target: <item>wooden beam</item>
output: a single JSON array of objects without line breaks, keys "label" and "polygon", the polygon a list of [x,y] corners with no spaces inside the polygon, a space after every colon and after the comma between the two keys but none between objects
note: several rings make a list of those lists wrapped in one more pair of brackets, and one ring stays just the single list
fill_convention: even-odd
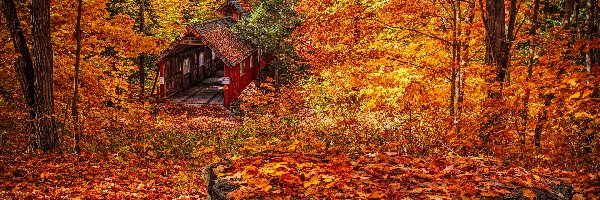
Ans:
[{"label": "wooden beam", "polygon": [[203,45],[203,44],[198,38],[194,37],[185,37],[184,39],[179,42],[179,44],[184,45]]}]

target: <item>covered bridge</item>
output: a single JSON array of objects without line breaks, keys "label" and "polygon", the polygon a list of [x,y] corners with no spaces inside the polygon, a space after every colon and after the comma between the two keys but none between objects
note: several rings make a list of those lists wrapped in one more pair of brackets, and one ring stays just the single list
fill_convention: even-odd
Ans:
[{"label": "covered bridge", "polygon": [[242,17],[249,14],[243,5],[234,0],[227,0],[217,11],[220,18],[187,26],[180,35],[164,52],[155,62],[159,65],[159,84],[158,97],[163,98],[169,98],[176,102],[191,104],[222,104],[228,107],[259,74],[266,67],[266,60],[260,52],[254,45],[242,40],[240,36],[229,29]]}]

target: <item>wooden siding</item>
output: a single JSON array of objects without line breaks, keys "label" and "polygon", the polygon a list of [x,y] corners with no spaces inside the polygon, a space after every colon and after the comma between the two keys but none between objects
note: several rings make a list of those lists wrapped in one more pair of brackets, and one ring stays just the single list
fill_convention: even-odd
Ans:
[{"label": "wooden siding", "polygon": [[[240,75],[240,68],[242,65],[241,63],[231,67],[226,66],[224,72],[226,77],[230,77],[230,84],[225,86],[224,97],[224,105],[229,106],[241,93],[259,74],[261,69],[264,69],[264,65],[263,62],[259,62],[257,58],[257,52],[255,52],[242,61],[245,63],[245,73]],[[250,62],[253,62],[253,67],[251,67]]]}]

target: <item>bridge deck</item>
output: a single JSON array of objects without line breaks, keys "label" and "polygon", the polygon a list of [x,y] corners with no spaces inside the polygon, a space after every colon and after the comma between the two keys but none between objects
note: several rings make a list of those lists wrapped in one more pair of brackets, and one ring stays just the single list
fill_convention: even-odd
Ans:
[{"label": "bridge deck", "polygon": [[[194,105],[203,104],[223,104],[224,100],[223,86],[221,82],[221,77],[214,76],[204,79],[202,83],[191,86],[177,93],[170,98],[173,103],[180,104]],[[223,74],[221,73],[214,73],[217,74]]]}]

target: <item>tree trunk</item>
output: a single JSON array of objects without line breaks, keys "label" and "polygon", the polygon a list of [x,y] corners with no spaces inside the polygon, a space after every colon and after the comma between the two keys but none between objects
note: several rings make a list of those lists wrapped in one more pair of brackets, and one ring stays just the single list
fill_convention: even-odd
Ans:
[{"label": "tree trunk", "polygon": [[[145,69],[146,65],[145,55],[143,52],[139,57],[139,70],[140,98],[144,98],[145,94],[145,85],[146,73]],[[139,32],[143,34],[144,35],[146,35],[145,28],[145,15],[146,9],[144,0],[139,0],[140,7],[139,18]]]},{"label": "tree trunk", "polygon": [[569,27],[571,30],[571,44],[574,43],[575,43],[577,36],[577,29],[579,26],[579,22],[578,24],[579,19],[578,17],[580,13],[579,14],[581,7],[581,0],[575,0],[573,7],[573,15],[571,20],[571,24]]},{"label": "tree trunk", "polygon": [[[565,5],[564,11],[565,11],[563,18],[563,27],[568,30],[570,28],[571,22],[571,18],[573,11],[574,4],[574,0],[566,0]],[[534,13],[535,15],[535,10]]]},{"label": "tree trunk", "polygon": [[485,62],[486,66],[492,67],[490,74],[495,74],[494,79],[485,78],[487,83],[488,81],[489,87],[487,93],[487,99],[484,104],[483,120],[481,126],[481,135],[483,150],[487,152],[487,147],[491,140],[491,136],[493,132],[498,132],[494,129],[499,129],[498,125],[502,124],[501,120],[502,110],[498,110],[498,106],[503,108],[502,94],[502,90],[505,79],[508,66],[509,40],[506,33],[504,0],[486,0],[485,17],[486,40],[485,41],[486,45]]},{"label": "tree trunk", "polygon": [[81,149],[80,148],[80,137],[81,133],[79,125],[78,101],[79,77],[81,54],[81,26],[82,4],[82,0],[78,0],[77,18],[76,25],[76,31],[75,35],[76,39],[76,53],[75,72],[74,82],[73,84],[74,90],[73,95],[72,112],[74,132],[75,146],[76,153],[80,153]]},{"label": "tree trunk", "polygon": [[[462,56],[459,59],[460,64],[457,76],[457,86],[455,94],[456,101],[455,128],[455,132],[457,135],[460,134],[461,128],[461,115],[463,108],[464,91],[465,79],[466,79],[465,74],[465,69],[467,68],[469,61],[470,47],[468,42],[461,42],[459,48],[463,49],[461,51]],[[467,17],[465,18],[465,22],[470,25],[474,22],[475,14],[474,10],[475,8],[475,4],[469,4],[467,8]],[[465,38],[470,38],[471,34],[471,30],[466,28],[465,33]]]},{"label": "tree trunk", "polygon": [[14,65],[15,69],[25,101],[25,105],[29,115],[29,119],[31,120],[35,119],[35,99],[34,76],[33,64],[29,49],[21,27],[19,18],[18,17],[15,4],[13,0],[0,0],[2,5],[0,5],[7,22],[8,28],[10,32],[15,50],[18,54],[17,60]]},{"label": "tree trunk", "polygon": [[[354,12],[355,16],[353,18],[353,47],[356,48],[360,39],[360,30],[358,26],[358,25],[360,22],[360,14],[362,14],[362,12]],[[356,0],[354,1],[354,5],[356,8],[360,8],[362,6],[360,0]],[[357,11],[359,11],[358,9]]]},{"label": "tree trunk", "polygon": [[34,84],[36,101],[35,108],[36,117],[35,122],[36,144],[38,148],[48,152],[58,147],[58,136],[55,128],[54,119],[53,79],[53,56],[50,31],[50,0],[31,0],[31,29],[32,33],[34,65],[35,80]]},{"label": "tree trunk", "polygon": [[[527,73],[526,81],[525,94],[523,101],[524,105],[524,109],[521,113],[521,117],[523,120],[523,130],[521,134],[521,143],[524,144],[526,140],[526,136],[528,120],[529,104],[530,93],[531,93],[530,83],[533,73],[533,66],[535,55],[535,50],[537,46],[536,39],[530,39],[530,46],[528,58]],[[537,34],[538,20],[539,10],[540,4],[539,0],[534,0],[534,8],[532,20],[533,25],[529,33],[531,37],[535,38]]]},{"label": "tree trunk", "polygon": [[460,93],[461,74],[462,70],[461,66],[462,56],[461,58],[462,43],[460,39],[462,33],[461,28],[462,18],[460,1],[453,1],[453,15],[454,20],[453,33],[453,42],[452,46],[453,50],[453,60],[451,72],[452,73],[451,78],[450,103],[451,107],[450,109],[450,113],[453,118],[453,124],[455,132],[457,135],[460,133],[459,122],[459,116],[460,114],[458,110],[459,105]]},{"label": "tree trunk", "polygon": [[493,73],[496,75],[494,80],[489,80],[489,82],[500,84],[498,90],[490,90],[488,94],[488,98],[497,99],[502,97],[502,88],[506,75],[508,60],[508,54],[509,50],[508,45],[508,39],[506,35],[505,20],[505,15],[504,0],[486,0],[486,22],[485,24],[487,33],[486,34],[486,45],[485,64],[494,67]]},{"label": "tree trunk", "polygon": [[279,67],[276,67],[275,70],[275,87],[277,91],[279,91],[280,83]]},{"label": "tree trunk", "polygon": [[[597,36],[598,31],[598,27],[596,25],[597,18],[596,14],[597,8],[597,0],[586,0],[586,24],[587,28],[586,31],[585,38],[588,42],[592,42]],[[597,50],[594,48],[590,48],[590,44],[587,44],[587,51],[585,51],[585,69],[589,74],[592,70],[592,66],[596,63],[595,59]]]}]

